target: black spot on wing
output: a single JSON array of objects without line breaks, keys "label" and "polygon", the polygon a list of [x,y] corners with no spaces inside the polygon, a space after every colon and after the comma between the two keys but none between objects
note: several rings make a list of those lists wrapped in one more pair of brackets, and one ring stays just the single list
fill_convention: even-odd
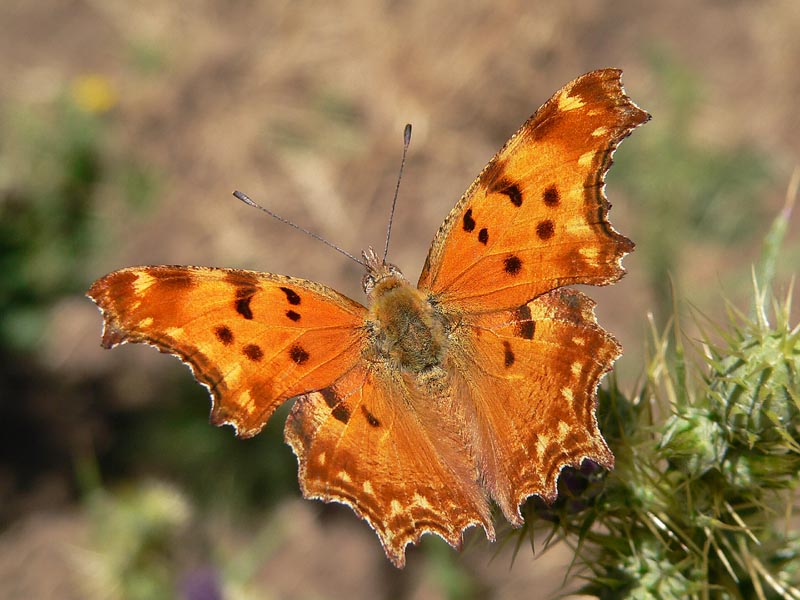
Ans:
[{"label": "black spot on wing", "polygon": [[329,387],[321,390],[319,392],[322,396],[328,406],[332,408],[340,402],[341,398],[336,393],[333,388]]},{"label": "black spot on wing", "polygon": [[214,328],[214,333],[217,338],[223,345],[228,346],[232,344],[234,340],[234,336],[230,328],[224,325],[220,325]]},{"label": "black spot on wing", "polygon": [[535,322],[532,318],[532,314],[530,309],[527,305],[523,305],[514,311],[514,318],[516,322],[515,333],[516,335],[525,339],[531,339],[534,337],[535,329]]},{"label": "black spot on wing", "polygon": [[292,361],[299,365],[301,365],[307,362],[310,356],[307,351],[300,346],[296,344],[291,347],[289,351],[289,355]]},{"label": "black spot on wing", "polygon": [[554,224],[552,220],[545,220],[538,223],[536,227],[536,231],[537,235],[540,239],[544,241],[548,240],[553,237],[554,233]]},{"label": "black spot on wing", "polygon": [[292,310],[288,310],[285,314],[291,320],[295,322],[299,321],[301,317],[301,315],[300,314]]},{"label": "black spot on wing", "polygon": [[301,302],[301,297],[293,290],[289,288],[285,287],[278,288],[285,293],[287,300],[291,305],[299,305]]},{"label": "black spot on wing", "polygon": [[463,230],[469,233],[473,231],[476,225],[476,223],[472,216],[472,210],[470,207],[465,213],[463,217],[463,222],[462,226]]},{"label": "black spot on wing", "polygon": [[[250,305],[252,295],[241,297],[237,297],[234,303],[236,312],[246,319],[251,320],[253,319],[253,314]],[[238,296],[241,289],[236,291]]]},{"label": "black spot on wing", "polygon": [[243,347],[243,354],[250,360],[256,362],[260,361],[263,357],[263,351],[258,345],[254,344],[249,344]]},{"label": "black spot on wing", "polygon": [[546,206],[551,207],[555,207],[559,205],[560,199],[558,191],[555,185],[552,185],[545,189],[543,196],[543,201]]},{"label": "black spot on wing", "polygon": [[511,348],[510,343],[506,340],[503,341],[504,353],[504,365],[507,369],[514,364],[515,360],[515,356]]},{"label": "black spot on wing", "polygon": [[343,423],[348,423],[350,416],[350,410],[342,402],[334,407],[331,413],[333,417]]},{"label": "black spot on wing", "polygon": [[361,410],[368,422],[371,426],[376,428],[380,426],[380,422],[365,406],[361,405]]},{"label": "black spot on wing", "polygon": [[257,279],[252,273],[230,270],[225,277],[225,281],[236,287],[234,305],[236,312],[246,319],[250,320],[254,318],[250,305],[250,301],[259,289]]},{"label": "black spot on wing", "polygon": [[478,238],[479,242],[480,242],[485,245],[488,243],[488,230],[487,228],[483,228],[479,231]]},{"label": "black spot on wing", "polygon": [[508,179],[504,174],[505,164],[498,163],[491,168],[491,179],[487,177],[487,186],[490,194],[502,194],[507,196],[513,206],[520,208],[523,202],[523,197],[519,186]]},{"label": "black spot on wing", "polygon": [[512,204],[516,207],[520,207],[523,202],[522,194],[519,188],[516,184],[511,184],[504,188],[499,191],[508,196]]},{"label": "black spot on wing", "polygon": [[504,268],[505,272],[511,275],[515,275],[519,273],[522,267],[522,261],[516,255],[511,255],[504,260]]}]

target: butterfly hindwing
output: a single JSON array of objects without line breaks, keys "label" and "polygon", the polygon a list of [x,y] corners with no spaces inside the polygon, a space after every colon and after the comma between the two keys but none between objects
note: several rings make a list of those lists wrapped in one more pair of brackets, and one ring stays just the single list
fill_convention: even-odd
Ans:
[{"label": "butterfly hindwing", "polygon": [[476,412],[485,485],[511,524],[522,525],[522,518],[517,507],[534,493],[551,503],[556,497],[556,480],[564,466],[578,467],[587,458],[607,468],[613,468],[614,459],[598,428],[595,414],[597,401],[596,390],[599,381],[622,352],[619,344],[596,323],[593,312],[594,303],[582,293],[571,290],[558,290],[545,294],[516,310],[482,314],[471,319],[462,344],[453,349],[454,360]]},{"label": "butterfly hindwing", "polygon": [[304,497],[346,503],[376,531],[388,556],[397,567],[405,565],[405,545],[417,542],[424,532],[433,532],[455,547],[460,546],[462,530],[473,525],[482,525],[490,539],[495,539],[487,497],[479,485],[474,463],[463,452],[448,452],[441,427],[421,422],[408,388],[391,374],[382,373],[380,364],[369,370],[364,363],[348,373],[330,387],[301,397],[296,401],[285,428],[285,437],[297,456],[300,465],[299,480]]},{"label": "butterfly hindwing", "polygon": [[490,162],[453,209],[435,237],[417,287],[434,292],[442,302],[468,312],[517,307],[541,294],[564,285],[582,283],[599,285],[613,282],[623,274],[620,259],[634,247],[631,241],[616,232],[605,218],[609,206],[603,190],[605,177],[615,148],[634,128],[650,118],[624,94],[618,69],[606,69],[585,74],[560,90],[526,122]]},{"label": "butterfly hindwing", "polygon": [[208,387],[213,396],[212,421],[216,424],[232,424],[240,436],[251,436],[259,432],[277,406],[292,396],[329,385],[360,359],[364,338],[363,328],[364,307],[327,287],[305,280],[249,271],[198,267],[151,266],[129,268],[114,272],[95,282],[87,294],[101,307],[105,321],[103,345],[109,348],[124,342],[144,342],[179,357],[191,367],[196,378]]}]

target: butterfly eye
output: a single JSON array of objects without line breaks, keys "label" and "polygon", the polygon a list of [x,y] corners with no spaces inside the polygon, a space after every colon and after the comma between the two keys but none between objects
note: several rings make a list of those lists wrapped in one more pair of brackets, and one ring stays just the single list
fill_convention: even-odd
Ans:
[{"label": "butterfly eye", "polygon": [[362,287],[365,293],[365,294],[369,295],[374,288],[376,283],[375,277],[371,274],[367,272],[362,279]]}]

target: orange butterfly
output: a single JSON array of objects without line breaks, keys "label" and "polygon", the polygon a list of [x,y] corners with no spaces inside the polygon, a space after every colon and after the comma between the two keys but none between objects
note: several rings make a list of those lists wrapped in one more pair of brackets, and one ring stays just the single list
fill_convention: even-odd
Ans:
[{"label": "orange butterfly", "polygon": [[612,469],[614,458],[597,428],[596,385],[622,351],[618,343],[595,322],[592,301],[580,292],[562,288],[570,284],[608,285],[622,277],[621,259],[634,245],[609,225],[603,180],[619,141],[650,117],[625,95],[617,69],[590,72],[565,86],[532,116],[489,163],[448,216],[435,237],[417,287],[368,249],[363,287],[370,301],[367,308],[324,285],[296,278],[242,270],[176,266],[135,267],[114,272],[96,281],[88,292],[104,315],[103,345],[108,348],[127,342],[148,343],[183,360],[212,394],[211,423],[232,425],[241,438],[258,434],[278,405],[297,395],[284,434],[299,460],[299,481],[304,497],[347,504],[375,529],[390,561],[402,568],[406,546],[431,531],[457,548],[464,529],[478,524],[494,540],[490,498],[515,527],[524,523],[519,507],[531,494],[553,502],[560,470],[588,459]]}]

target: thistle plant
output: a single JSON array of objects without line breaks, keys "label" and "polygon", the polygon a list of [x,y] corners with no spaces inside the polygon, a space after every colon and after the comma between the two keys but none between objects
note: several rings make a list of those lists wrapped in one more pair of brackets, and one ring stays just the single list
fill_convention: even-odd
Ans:
[{"label": "thistle plant", "polygon": [[653,329],[653,349],[644,384],[634,398],[625,398],[613,383],[600,395],[603,431],[617,458],[616,469],[606,476],[589,466],[562,476],[560,500],[552,507],[532,504],[531,517],[553,522],[553,533],[573,544],[589,577],[580,591],[605,599],[630,598],[716,598],[735,599],[800,598],[800,534],[793,519],[800,476],[800,326],[791,324],[791,291],[780,302],[771,298],[769,291],[780,245],[793,204],[790,200],[767,236],[761,267],[754,275],[753,305],[749,315],[728,306],[728,322],[720,327],[696,317],[701,333],[698,339],[685,341],[680,324],[675,318],[664,334]]}]

